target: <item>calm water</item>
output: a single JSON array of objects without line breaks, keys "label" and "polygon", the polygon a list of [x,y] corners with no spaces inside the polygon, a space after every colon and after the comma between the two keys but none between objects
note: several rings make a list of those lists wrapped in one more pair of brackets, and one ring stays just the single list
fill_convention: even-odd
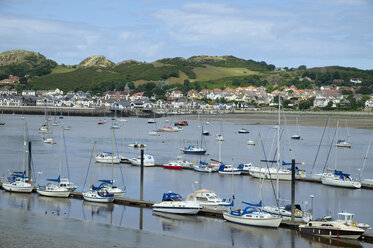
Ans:
[{"label": "calm water", "polygon": [[[325,244],[319,240],[300,236],[296,232],[285,229],[272,230],[243,226],[205,217],[163,216],[153,215],[151,210],[144,209],[143,229],[155,233],[164,233],[171,236],[196,240],[215,245],[242,247],[250,244],[254,247],[270,247],[274,244],[278,247],[308,247]],[[3,115],[2,119],[7,125],[0,127],[0,149],[2,160],[0,164],[0,175],[6,175],[9,170],[22,170],[24,154],[23,149],[23,133],[24,121],[28,123],[33,155],[33,164],[37,181],[42,185],[46,178],[53,178],[57,176],[60,157],[61,127],[53,127],[53,136],[58,144],[54,145],[44,144],[38,130],[43,122],[43,116],[25,116],[25,121],[16,115]],[[174,171],[157,168],[145,168],[145,179],[144,200],[160,201],[163,193],[172,190],[184,196],[201,187],[215,191],[221,198],[230,198],[233,191],[237,203],[244,201],[259,202],[259,180],[246,176],[228,176],[198,173],[190,170]],[[140,209],[116,205],[103,205],[72,199],[55,199],[38,196],[37,194],[12,194],[0,191],[0,206],[4,208],[22,209],[49,215],[54,215],[123,227],[138,228]],[[208,150],[209,156],[186,156],[185,159],[197,161],[200,159],[206,161],[211,158],[218,159],[219,148],[215,138],[216,134],[223,133],[225,139],[221,147],[222,162],[236,165],[243,162],[259,163],[259,146],[247,146],[248,138],[257,141],[259,132],[264,148],[260,149],[260,158],[273,159],[275,146],[275,130],[272,126],[256,125],[236,125],[228,121],[222,122],[211,121],[210,125],[206,125],[207,118],[201,118],[204,128],[211,132],[211,136],[203,138]],[[197,120],[188,120],[190,125],[178,133],[161,133],[160,137],[148,136],[149,131],[167,125],[166,119],[171,122],[182,120],[169,118],[157,118],[157,124],[146,124],[147,119],[129,118],[127,122],[119,122],[121,129],[115,130],[114,150],[129,157],[139,157],[140,150],[129,148],[127,144],[136,141],[147,144],[145,152],[153,155],[157,163],[163,163],[176,158],[183,146],[196,143],[200,138]],[[71,180],[79,186],[78,191],[86,190],[92,182],[91,174],[87,175],[88,166],[94,167],[90,159],[95,140],[97,152],[112,150],[112,137],[109,120],[106,125],[97,125],[99,118],[81,117],[66,117],[61,121],[72,126],[71,130],[65,132],[66,153],[62,153],[63,174],[67,175],[66,164],[68,164]],[[342,189],[324,186],[320,184],[296,182],[296,199],[303,202],[304,208],[310,208],[309,195],[314,195],[314,215],[318,217],[329,215],[335,216],[343,210],[355,213],[355,220],[373,225],[371,209],[373,191]],[[311,170],[324,127],[300,127],[300,134],[304,139],[297,141],[286,138],[298,132],[295,126],[284,127],[281,155],[285,161],[289,161],[294,158],[305,163],[301,168]],[[332,150],[326,167],[341,169],[357,177],[360,171],[372,131],[368,130],[339,128],[339,138],[350,134],[352,149]],[[128,165],[116,166],[113,170],[118,186],[127,185],[127,198],[139,198],[139,168]],[[318,174],[324,167],[334,128],[326,132],[314,170]],[[95,178],[112,178],[112,166],[96,164],[95,169]],[[263,200],[265,204],[274,204],[274,195],[271,183],[267,180],[263,186]],[[363,175],[364,178],[373,178],[373,154],[370,150]],[[280,182],[280,199],[290,199],[290,182]],[[250,134],[238,134],[237,132],[242,126],[250,130]],[[363,243],[364,248],[370,244]],[[256,119],[250,119],[254,124]],[[343,245],[333,243],[329,245]]]}]

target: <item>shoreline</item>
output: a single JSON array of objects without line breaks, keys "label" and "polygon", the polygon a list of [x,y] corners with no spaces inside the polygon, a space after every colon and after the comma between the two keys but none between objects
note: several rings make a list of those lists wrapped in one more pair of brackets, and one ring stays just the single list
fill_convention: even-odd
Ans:
[{"label": "shoreline", "polygon": [[[198,112],[194,109],[192,113],[183,112],[175,115],[176,112],[160,113],[158,109],[154,110],[148,109],[136,109],[130,110],[118,111],[117,117],[132,117],[136,116],[143,118],[156,118],[172,116],[176,119],[184,119],[197,120],[199,114],[201,121],[225,121],[229,120],[238,125],[277,125],[278,111],[260,110],[238,110],[221,114],[211,112],[206,110]],[[330,117],[329,127],[335,127],[338,119],[341,127],[349,127],[361,129],[373,129],[373,112],[339,112],[301,111],[281,111],[282,125],[295,126],[298,118],[298,126],[324,126]],[[115,117],[115,111],[105,111],[104,109],[84,108],[54,108],[48,107],[48,112],[52,116],[54,115],[92,117]],[[45,115],[45,107],[26,106],[28,107],[0,107],[0,113],[5,114],[34,115]]]}]

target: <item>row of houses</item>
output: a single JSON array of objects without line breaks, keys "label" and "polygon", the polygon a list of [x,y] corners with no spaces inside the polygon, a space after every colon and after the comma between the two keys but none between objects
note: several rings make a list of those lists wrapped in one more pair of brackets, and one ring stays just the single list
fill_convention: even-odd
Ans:
[{"label": "row of houses", "polygon": [[[33,106],[64,107],[95,108],[109,108],[121,110],[131,108],[184,108],[195,109],[205,108],[216,109],[251,108],[258,105],[266,105],[273,106],[277,105],[275,98],[279,95],[285,100],[290,100],[290,105],[296,105],[301,101],[314,97],[313,107],[326,107],[331,101],[333,107],[340,105],[347,104],[346,99],[348,97],[342,94],[343,90],[355,92],[355,88],[332,85],[319,87],[321,89],[298,89],[293,85],[289,87],[285,86],[268,93],[264,86],[258,87],[250,86],[245,88],[227,89],[204,89],[199,92],[192,90],[188,91],[185,95],[180,91],[176,90],[172,90],[166,93],[167,100],[158,100],[154,97],[149,98],[144,95],[144,92],[138,92],[131,95],[129,90],[121,91],[107,91],[102,97],[94,96],[89,93],[80,91],[76,92],[70,91],[65,94],[60,89],[50,90],[41,90],[37,91],[29,90],[24,90],[20,94],[15,90],[6,90],[0,91],[0,106]],[[373,94],[366,103],[367,108],[373,106]],[[354,94],[355,100],[360,100],[362,96],[361,94]],[[229,102],[220,105],[219,102]],[[205,99],[210,101],[201,101]]]}]

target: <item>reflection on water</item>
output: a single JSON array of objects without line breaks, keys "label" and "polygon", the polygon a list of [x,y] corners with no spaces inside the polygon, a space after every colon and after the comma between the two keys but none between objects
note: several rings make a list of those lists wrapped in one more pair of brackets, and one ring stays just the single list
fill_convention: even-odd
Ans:
[{"label": "reflection on water", "polygon": [[2,191],[2,197],[9,207],[18,209],[29,210],[31,209],[34,199],[33,194],[27,193],[14,193],[6,191]]},{"label": "reflection on water", "polygon": [[162,230],[164,231],[168,231],[173,230],[179,228],[188,222],[198,223],[202,221],[201,219],[200,219],[196,216],[189,216],[176,214],[157,212],[153,212],[153,216],[154,218],[162,223]]},{"label": "reflection on water", "polygon": [[64,216],[68,217],[70,213],[71,209],[71,203],[69,198],[58,198],[42,196],[39,195],[35,198],[37,199],[39,204],[37,205],[43,209],[45,209],[45,214],[51,213],[52,214],[59,216]]},{"label": "reflection on water", "polygon": [[332,247],[345,247],[358,248],[363,247],[363,246],[359,240],[339,239],[335,239],[323,237],[308,235],[302,233],[298,233],[302,239],[306,240],[309,245],[313,247],[321,247],[325,248]]}]

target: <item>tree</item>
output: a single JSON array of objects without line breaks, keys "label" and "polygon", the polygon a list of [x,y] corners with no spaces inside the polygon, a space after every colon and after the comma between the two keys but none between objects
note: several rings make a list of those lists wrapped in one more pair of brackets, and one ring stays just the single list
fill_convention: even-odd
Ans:
[{"label": "tree", "polygon": [[306,70],[307,69],[306,65],[301,65],[297,68],[300,70]]}]

